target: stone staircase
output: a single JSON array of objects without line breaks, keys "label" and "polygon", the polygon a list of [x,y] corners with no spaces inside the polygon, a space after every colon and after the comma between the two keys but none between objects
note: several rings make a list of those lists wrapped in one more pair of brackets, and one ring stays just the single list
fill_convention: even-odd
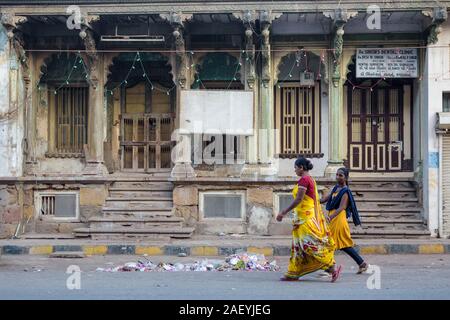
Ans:
[{"label": "stone staircase", "polygon": [[416,189],[412,180],[399,178],[391,179],[384,178],[380,179],[372,178],[366,178],[363,180],[352,180],[350,186],[357,204],[358,209],[361,216],[362,226],[356,227],[349,221],[353,238],[418,238],[429,237],[430,233],[427,228],[421,215],[422,207],[419,201],[416,193]]},{"label": "stone staircase", "polygon": [[190,238],[195,228],[189,228],[183,227],[183,219],[173,215],[172,208],[172,193],[173,185],[164,178],[128,179],[123,178],[116,180],[109,189],[109,195],[102,210],[103,214],[101,217],[93,217],[89,219],[90,228],[82,228],[74,230],[75,237],[90,237],[95,240],[154,239],[183,238]]}]

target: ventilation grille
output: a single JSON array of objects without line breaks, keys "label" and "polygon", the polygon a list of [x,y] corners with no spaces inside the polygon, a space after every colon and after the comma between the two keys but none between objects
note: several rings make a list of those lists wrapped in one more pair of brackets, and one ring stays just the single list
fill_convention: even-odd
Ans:
[{"label": "ventilation grille", "polygon": [[39,195],[40,208],[39,209],[39,214],[41,217],[58,218],[77,218],[78,207],[77,196],[74,192],[71,194],[43,194]]},{"label": "ventilation grille", "polygon": [[243,194],[203,194],[203,214],[204,218],[222,218],[241,219],[243,215]]}]

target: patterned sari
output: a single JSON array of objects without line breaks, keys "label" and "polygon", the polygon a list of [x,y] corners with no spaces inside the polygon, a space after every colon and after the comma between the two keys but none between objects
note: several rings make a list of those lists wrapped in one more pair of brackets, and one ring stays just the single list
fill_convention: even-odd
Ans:
[{"label": "patterned sari", "polygon": [[[325,270],[333,266],[335,263],[334,257],[335,245],[328,229],[326,221],[320,205],[316,182],[311,178],[313,182],[315,195],[315,199],[305,194],[303,200],[294,210],[291,256],[287,272],[284,277],[294,278],[298,278],[307,274],[321,269]],[[294,199],[296,198],[299,186],[295,186],[293,190]]]}]

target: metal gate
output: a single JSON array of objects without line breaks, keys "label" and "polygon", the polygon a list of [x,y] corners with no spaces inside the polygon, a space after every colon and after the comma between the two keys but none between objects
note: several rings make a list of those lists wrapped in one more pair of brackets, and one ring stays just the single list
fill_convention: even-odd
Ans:
[{"label": "metal gate", "polygon": [[449,235],[450,233],[450,135],[443,135],[442,138],[442,202],[443,230],[444,234]]}]

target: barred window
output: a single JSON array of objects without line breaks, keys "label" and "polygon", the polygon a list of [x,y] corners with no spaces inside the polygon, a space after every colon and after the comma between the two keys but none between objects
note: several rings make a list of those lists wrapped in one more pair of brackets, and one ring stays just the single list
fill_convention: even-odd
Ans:
[{"label": "barred window", "polygon": [[193,134],[191,141],[191,149],[192,153],[191,157],[195,164],[211,164],[212,161],[216,164],[242,164],[245,160],[246,155],[245,152],[245,136],[231,135],[227,135]]},{"label": "barred window", "polygon": [[303,87],[296,84],[286,84],[276,88],[275,97],[275,110],[276,128],[279,129],[279,144],[277,149],[280,156],[289,156],[304,155],[312,157],[315,156],[320,156],[320,103],[319,85],[312,87]]},{"label": "barred window", "polygon": [[53,101],[51,118],[54,122],[50,124],[50,128],[54,130],[54,139],[53,152],[60,154],[83,154],[83,147],[87,142],[88,105],[88,87],[64,87],[58,90],[56,94],[52,94]]}]

